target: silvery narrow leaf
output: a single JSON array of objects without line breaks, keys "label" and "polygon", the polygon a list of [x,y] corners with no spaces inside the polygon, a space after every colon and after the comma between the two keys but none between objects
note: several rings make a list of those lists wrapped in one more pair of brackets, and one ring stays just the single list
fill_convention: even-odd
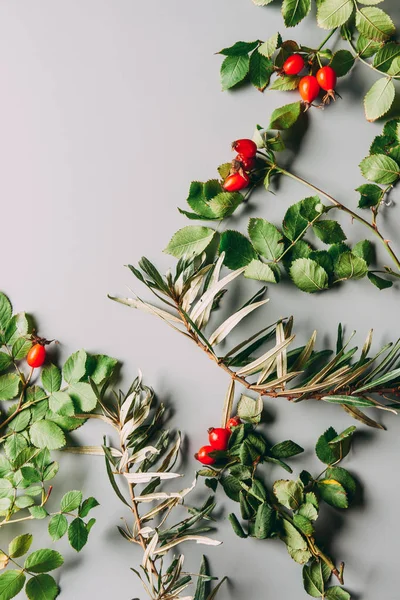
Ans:
[{"label": "silvery narrow leaf", "polygon": [[156,532],[147,546],[146,550],[143,556],[142,563],[143,566],[146,570],[147,566],[147,563],[149,558],[151,559],[156,549],[156,548],[158,541],[158,533]]},{"label": "silvery narrow leaf", "polygon": [[316,339],[317,333],[315,329],[312,335],[301,353],[297,359],[292,367],[292,369],[296,371],[302,369],[309,359],[313,351]]},{"label": "silvery narrow leaf", "polygon": [[245,376],[250,375],[256,372],[261,368],[265,365],[263,364],[268,362],[271,358],[275,357],[282,349],[290,344],[296,336],[292,335],[283,342],[277,345],[273,348],[260,357],[244,367],[243,367],[237,371],[237,375]]},{"label": "silvery narrow leaf", "polygon": [[[220,275],[221,270],[225,256],[225,252],[222,252],[217,261],[215,265],[209,280],[208,289],[212,287],[218,282]],[[212,308],[212,304],[211,302],[201,314],[197,321],[197,326],[201,329],[206,326],[209,321],[211,313]]]},{"label": "silvery narrow leaf", "polygon": [[342,377],[334,391],[336,391],[340,388],[347,385],[357,379],[366,371],[370,368],[370,362],[368,362],[363,365],[352,372],[346,377]]},{"label": "silvery narrow leaf", "polygon": [[166,500],[153,508],[141,517],[141,521],[142,523],[153,519],[159,513],[164,511],[164,510],[168,513],[167,509],[172,508],[179,503],[179,499],[174,498]]},{"label": "silvery narrow leaf", "polygon": [[[84,454],[96,456],[104,456],[104,449],[100,446],[73,446],[69,447],[63,447],[62,451],[71,453],[76,454]],[[109,448],[110,451],[113,457],[122,457],[122,452],[114,448]]]},{"label": "silvery narrow leaf", "polygon": [[277,358],[273,357],[266,363],[265,364],[261,373],[257,381],[257,385],[260,385],[272,374],[276,367],[276,359]]},{"label": "silvery narrow leaf", "polygon": [[[286,348],[284,348],[279,353],[276,359],[277,367],[276,366],[277,372],[277,378],[280,379],[286,375],[287,371],[287,355]],[[277,344],[281,344],[285,341],[285,337],[284,328],[281,321],[277,323],[276,332],[276,340]],[[283,381],[282,386],[283,390],[285,386]]]},{"label": "silvery narrow leaf", "polygon": [[134,308],[141,310],[148,313],[157,315],[164,320],[178,323],[182,322],[180,318],[162,309],[158,308],[153,305],[138,298],[116,298],[112,297],[111,299],[128,306]]},{"label": "silvery narrow leaf", "polygon": [[[290,395],[295,394],[302,394],[320,390],[325,388],[327,387],[325,382],[320,383],[312,385],[308,384],[304,385],[303,387],[290,389],[290,390],[277,391],[276,394],[278,396],[284,396],[290,394]],[[333,383],[332,381],[331,386]]]},{"label": "silvery narrow leaf", "polygon": [[127,416],[134,400],[136,396],[134,392],[127,396],[120,409],[120,421],[123,425],[125,423],[126,419]]},{"label": "silvery narrow leaf", "polygon": [[235,383],[234,379],[231,379],[225,399],[223,411],[222,423],[221,424],[223,428],[225,428],[229,419],[231,415],[234,397],[235,389]]},{"label": "silvery narrow leaf", "polygon": [[213,301],[215,297],[225,286],[236,278],[245,271],[245,266],[231,273],[220,280],[203,294],[198,301],[194,307],[190,315],[191,319],[197,324],[198,319],[200,318],[203,312]]},{"label": "silvery narrow leaf", "polygon": [[123,474],[129,483],[134,484],[142,483],[146,483],[150,482],[153,478],[159,478],[162,480],[172,479],[177,478],[183,476],[177,473],[165,472],[145,472],[143,473],[125,473]]},{"label": "silvery narrow leaf", "polygon": [[223,341],[232,330],[239,324],[242,319],[255,310],[260,307],[267,303],[270,299],[267,299],[251,304],[243,308],[232,315],[221,324],[211,335],[208,342],[212,345],[216,345]]},{"label": "silvery narrow leaf", "polygon": [[369,332],[365,342],[362,349],[360,360],[363,361],[367,356],[369,352],[371,346],[373,335],[373,330],[372,328]]},{"label": "silvery narrow leaf", "polygon": [[199,544],[214,546],[221,545],[223,542],[207,537],[203,536],[191,535],[187,535],[177,539],[155,550],[153,554],[163,554],[168,551],[172,548],[179,544],[189,541],[194,541]]},{"label": "silvery narrow leaf", "polygon": [[[299,372],[289,373],[282,377],[260,385],[254,385],[250,388],[255,391],[275,390],[283,384],[301,374],[302,374],[302,371]],[[291,393],[291,390],[287,390],[287,393]]]},{"label": "silvery narrow leaf", "polygon": [[124,451],[118,466],[118,470],[121,472],[125,467],[127,464],[129,457],[129,455],[128,450],[126,450]]},{"label": "silvery narrow leaf", "polygon": [[186,291],[181,299],[181,305],[184,311],[188,313],[192,304],[195,300],[197,296],[204,281],[206,275],[212,267],[212,265],[206,265],[193,277],[190,283],[188,290]]},{"label": "silvery narrow leaf", "polygon": [[133,454],[132,455],[127,462],[127,464],[135,463],[139,463],[146,459],[147,458],[149,454],[159,454],[159,450],[156,448],[152,446],[148,446]]},{"label": "silvery narrow leaf", "polygon": [[150,502],[154,500],[159,500],[178,499],[182,500],[185,497],[193,490],[196,485],[197,481],[197,474],[194,480],[193,479],[192,485],[187,488],[185,488],[179,492],[175,492],[169,493],[161,492],[145,495],[135,497],[137,502]]},{"label": "silvery narrow leaf", "polygon": [[165,457],[162,463],[159,468],[160,471],[166,471],[174,466],[176,458],[179,452],[182,440],[181,433],[177,431],[177,436],[176,440],[174,444]]},{"label": "silvery narrow leaf", "polygon": [[146,539],[155,531],[152,527],[147,526],[140,529],[138,533],[143,537]]}]

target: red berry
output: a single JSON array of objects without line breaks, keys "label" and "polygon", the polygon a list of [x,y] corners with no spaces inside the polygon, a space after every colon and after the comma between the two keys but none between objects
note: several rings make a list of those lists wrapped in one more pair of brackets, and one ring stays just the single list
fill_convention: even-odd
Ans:
[{"label": "red berry", "polygon": [[328,66],[324,66],[318,70],[316,75],[317,81],[320,87],[324,90],[328,92],[333,91],[336,85],[337,79],[336,73],[332,67]]},{"label": "red berry", "polygon": [[241,421],[239,417],[231,417],[228,421],[226,425],[226,429],[231,432],[232,432],[232,428],[236,427],[240,425],[241,425]]},{"label": "red berry", "polygon": [[37,343],[32,346],[27,355],[27,362],[30,367],[35,368],[42,366],[45,360],[46,356],[46,351],[44,345]]},{"label": "red berry", "polygon": [[215,458],[211,457],[209,454],[215,450],[212,446],[204,446],[199,449],[199,451],[194,456],[197,460],[203,464],[207,465],[211,465],[215,463]]},{"label": "red berry", "polygon": [[227,449],[230,436],[231,435],[230,431],[225,428],[211,428],[208,430],[209,436],[209,440],[210,444],[214,450],[223,451]]},{"label": "red berry", "polygon": [[223,184],[223,189],[229,192],[234,192],[239,191],[245,188],[249,185],[250,181],[248,175],[244,172],[241,173],[237,172],[228,176],[225,180]]},{"label": "red berry", "polygon": [[241,155],[236,155],[238,156],[234,159],[239,162],[245,171],[251,171],[254,167],[256,163],[256,158],[255,156],[249,157],[245,157]]},{"label": "red berry", "polygon": [[300,73],[303,69],[305,65],[304,60],[302,56],[298,54],[293,54],[287,58],[283,65],[282,69],[286,75],[296,75]]},{"label": "red berry", "polygon": [[255,156],[257,151],[257,146],[253,140],[249,139],[242,139],[232,142],[232,149],[236,151],[240,155],[245,158],[250,158]]},{"label": "red berry", "polygon": [[320,87],[316,78],[316,77],[310,75],[304,77],[300,80],[299,87],[299,91],[302,98],[307,104],[311,104],[318,96],[320,89]]}]

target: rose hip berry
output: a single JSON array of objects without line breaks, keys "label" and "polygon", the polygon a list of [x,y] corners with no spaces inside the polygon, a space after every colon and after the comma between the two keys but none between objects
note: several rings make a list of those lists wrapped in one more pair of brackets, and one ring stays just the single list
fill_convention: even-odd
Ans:
[{"label": "rose hip berry", "polygon": [[250,179],[248,175],[243,171],[241,172],[236,172],[229,175],[225,180],[222,187],[229,192],[234,192],[239,191],[247,187],[250,183]]},{"label": "rose hip berry", "polygon": [[304,77],[300,80],[299,87],[299,91],[301,96],[303,100],[306,104],[308,108],[315,99],[317,98],[320,91],[320,87],[316,77],[310,75]]},{"label": "rose hip berry", "polygon": [[228,421],[226,425],[226,429],[231,432],[233,428],[238,426],[241,425],[241,421],[239,417],[231,417]]},{"label": "rose hip berry", "polygon": [[209,442],[214,450],[223,451],[227,449],[230,436],[231,435],[230,431],[225,428],[211,428],[208,430],[209,436]]},{"label": "rose hip berry", "polygon": [[236,155],[238,156],[234,159],[237,163],[238,161],[242,167],[245,171],[251,171],[254,167],[256,163],[256,158],[255,156],[249,157],[245,157],[241,155]]},{"label": "rose hip berry", "polygon": [[44,346],[39,343],[35,343],[30,349],[27,355],[27,361],[28,365],[32,368],[37,368],[43,365],[45,361],[46,355],[46,350]]},{"label": "rose hip berry", "polygon": [[335,72],[333,68],[328,65],[321,68],[317,71],[316,78],[318,83],[321,88],[327,92],[323,99],[323,103],[329,103],[330,99],[335,100],[335,88],[337,81],[337,77]]},{"label": "rose hip berry", "polygon": [[199,449],[199,450],[194,456],[197,460],[203,464],[207,465],[211,465],[215,463],[215,458],[211,457],[209,454],[215,450],[212,446],[204,446]]},{"label": "rose hip berry", "polygon": [[232,142],[232,148],[238,154],[244,158],[250,158],[255,156],[257,151],[257,146],[253,140],[249,139],[240,139]]},{"label": "rose hip berry", "polygon": [[296,75],[300,73],[303,69],[305,65],[304,60],[302,56],[298,54],[294,54],[289,56],[284,63],[282,68],[283,72],[287,75]]}]

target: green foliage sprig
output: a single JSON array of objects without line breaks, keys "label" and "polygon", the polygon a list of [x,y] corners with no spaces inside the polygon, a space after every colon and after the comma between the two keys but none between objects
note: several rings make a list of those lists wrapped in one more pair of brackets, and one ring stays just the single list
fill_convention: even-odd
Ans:
[{"label": "green foliage sprig", "polygon": [[[257,539],[279,539],[286,544],[289,555],[298,563],[303,565],[303,581],[306,592],[315,597],[348,600],[351,594],[337,586],[327,587],[331,574],[343,585],[344,563],[337,567],[315,539],[315,523],[324,502],[338,509],[347,509],[357,490],[357,484],[349,472],[338,465],[349,453],[355,426],[348,428],[339,435],[331,426],[317,441],[316,450],[317,457],[324,463],[324,470],[315,478],[307,471],[302,471],[296,480],[278,479],[268,490],[261,472],[263,463],[278,464],[291,474],[292,470],[284,461],[303,452],[302,448],[290,439],[272,446],[256,426],[261,422],[262,402],[242,394],[237,407],[237,413],[242,421],[241,425],[234,427],[226,452],[216,452],[211,454],[216,460],[216,466],[200,469],[199,474],[206,477],[206,484],[215,491],[219,484],[230,499],[240,504],[241,522],[234,513],[229,515],[229,519],[236,534],[241,538],[253,537]],[[223,426],[230,411],[233,400],[234,388],[230,385]]]},{"label": "green foliage sprig", "polygon": [[[87,413],[96,407],[97,401],[90,380],[102,385],[113,376],[116,360],[106,356],[90,356],[83,349],[70,356],[61,368],[54,364],[46,364],[41,370],[29,369],[25,359],[32,345],[33,319],[23,312],[13,315],[11,302],[4,294],[0,294],[0,404],[0,529],[4,529],[4,535],[13,525],[23,523],[27,525],[33,520],[42,520],[47,524],[50,537],[54,542],[67,534],[70,545],[78,552],[84,547],[95,519],[91,518],[86,521],[90,511],[99,504],[93,496],[84,500],[81,490],[68,491],[62,498],[59,507],[52,506],[52,481],[57,474],[60,465],[52,458],[50,450],[63,448],[66,443],[65,434],[83,425],[86,421]],[[2,600],[9,600],[19,593],[26,583],[25,592],[30,600],[53,600],[59,593],[58,585],[48,572],[64,564],[62,556],[54,550],[46,549],[37,550],[28,555],[23,565],[16,560],[28,552],[32,542],[32,534],[24,533],[11,541],[7,549],[2,543],[0,553],[0,569],[7,569],[0,576],[0,596]]]},{"label": "green foliage sprig", "polygon": [[[291,40],[284,41],[278,32],[264,42],[257,40],[253,42],[239,42],[219,52],[226,57],[221,68],[221,81],[223,89],[229,89],[247,80],[262,92],[269,84],[271,76],[275,70],[281,68],[286,56],[295,52],[303,54],[311,71],[325,62],[334,68],[339,77],[347,74],[357,62],[367,66],[381,76],[373,85],[364,98],[365,117],[370,121],[374,121],[389,112],[395,97],[395,87],[392,81],[400,79],[400,46],[395,40],[396,28],[390,16],[379,7],[373,6],[379,2],[347,0],[319,0],[317,4],[317,25],[325,30],[330,30],[329,34],[317,49],[302,46]],[[311,9],[311,0],[294,1],[290,0],[282,0],[282,13],[285,26],[289,28],[301,22]],[[284,91],[296,89],[301,78],[295,77],[284,77],[275,81],[269,88]],[[349,50],[341,49],[334,53],[323,47],[336,31],[349,44]],[[255,4],[265,6],[273,0],[254,0]]]},{"label": "green foliage sprig", "polygon": [[[164,278],[149,260],[144,257],[139,264],[139,268],[129,265],[130,271],[167,307],[162,309],[139,298],[111,298],[123,304],[155,315],[179,332],[189,338],[235,381],[265,397],[282,398],[295,402],[313,399],[318,401],[338,404],[353,417],[370,426],[381,427],[376,422],[365,415],[361,409],[374,408],[395,412],[393,408],[398,405],[400,390],[400,342],[385,345],[375,356],[369,356],[372,339],[372,330],[368,335],[360,354],[356,355],[358,347],[350,347],[351,338],[344,342],[342,327],[339,325],[336,350],[315,351],[316,331],[305,345],[291,349],[295,337],[292,333],[293,317],[263,327],[222,354],[217,353],[217,346],[223,342],[245,317],[263,306],[268,300],[263,298],[266,288],[262,289],[209,333],[207,326],[218,307],[230,283],[244,272],[244,268],[238,269],[221,278],[220,274],[225,256],[223,252],[215,263],[209,264],[204,256],[193,259],[180,259],[174,276],[169,271]],[[378,395],[386,404],[376,401]]]},{"label": "green foliage sprig", "polygon": [[[100,418],[110,426],[116,435],[117,444],[111,446],[105,442],[100,448],[88,447],[73,448],[74,452],[91,454],[104,453],[109,481],[118,498],[130,512],[132,525],[124,519],[124,526],[117,526],[121,536],[127,541],[140,547],[143,553],[141,570],[132,569],[140,579],[148,597],[157,600],[177,600],[194,581],[193,575],[183,571],[184,554],[173,555],[177,546],[191,541],[210,546],[220,545],[219,541],[204,535],[212,530],[212,513],[215,507],[214,497],[210,496],[199,509],[185,503],[189,495],[196,486],[197,477],[189,487],[175,491],[163,491],[162,483],[182,476],[172,471],[178,459],[182,440],[180,432],[174,434],[166,427],[166,407],[156,402],[153,390],[143,384],[140,376],[134,382],[126,394],[109,390],[107,385],[93,386],[102,414],[92,414],[89,418]],[[211,592],[210,585],[215,578],[209,575],[207,564],[204,556],[198,573],[195,600],[213,600],[225,579],[221,580]],[[189,515],[183,518],[179,510],[179,520],[174,522],[172,518],[177,508],[183,506]],[[166,564],[166,555],[171,555],[170,564]]]},{"label": "green foliage sprig", "polygon": [[[400,177],[400,119],[390,120],[385,126],[382,134],[375,139],[371,147],[371,155],[361,162],[361,172],[368,180],[386,187],[368,184],[357,189],[361,194],[360,208],[371,207],[371,220],[366,219],[361,213],[348,207],[329,194],[290,171],[281,164],[277,155],[286,149],[282,134],[295,125],[301,116],[301,104],[297,102],[274,110],[268,128],[257,127],[254,138],[259,148],[257,163],[252,173],[250,186],[246,194],[225,192],[220,181],[192,182],[187,201],[193,212],[179,211],[189,218],[207,221],[228,219],[237,209],[244,206],[254,189],[262,185],[268,190],[274,177],[285,176],[293,179],[310,189],[314,195],[292,205],[286,211],[280,228],[263,218],[251,218],[248,227],[248,237],[239,232],[229,229],[221,232],[211,227],[187,226],[175,233],[164,251],[178,258],[198,255],[207,249],[208,253],[224,253],[224,264],[231,269],[244,268],[244,277],[277,284],[282,276],[281,265],[297,288],[309,293],[320,292],[349,280],[356,280],[368,276],[369,281],[380,289],[391,287],[393,282],[378,275],[382,273],[394,277],[400,277],[400,261],[387,237],[379,228],[377,220],[380,207],[385,204],[389,193]],[[360,223],[379,241],[393,261],[394,269],[385,265],[377,269],[371,265],[375,259],[373,246],[370,240],[361,240],[351,248],[346,242],[346,235],[339,223],[330,217],[335,208]],[[224,180],[229,172],[230,164],[226,162],[217,169]],[[321,197],[328,201],[329,205],[324,204]]]}]

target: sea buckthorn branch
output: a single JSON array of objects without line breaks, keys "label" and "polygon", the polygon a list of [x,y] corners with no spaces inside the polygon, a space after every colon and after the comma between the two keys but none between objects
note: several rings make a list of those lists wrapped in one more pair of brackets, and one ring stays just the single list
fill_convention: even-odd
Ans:
[{"label": "sea buckthorn branch", "polygon": [[[124,519],[124,526],[117,527],[124,540],[141,547],[143,554],[141,570],[132,569],[141,581],[148,597],[154,600],[178,600],[197,579],[195,597],[199,600],[213,600],[226,578],[223,578],[212,591],[209,584],[217,578],[211,577],[204,556],[197,576],[184,572],[184,554],[172,555],[177,546],[189,542],[213,546],[220,545],[219,541],[204,535],[213,529],[212,525],[215,502],[212,495],[198,508],[186,504],[188,497],[196,485],[197,477],[189,487],[172,492],[163,490],[162,486],[165,481],[178,478],[180,474],[172,471],[179,457],[181,446],[181,435],[166,429],[165,406],[157,402],[153,390],[142,383],[141,375],[133,383],[127,393],[118,392],[94,385],[93,389],[99,400],[100,413],[90,414],[89,418],[100,418],[111,427],[118,442],[112,446],[105,442],[102,447],[71,447],[67,449],[80,454],[101,454],[105,456],[107,474],[111,485],[119,499],[130,512],[133,520],[131,525]],[[181,507],[179,512],[180,520],[170,523],[177,508],[184,506],[189,515],[182,519]],[[170,565],[165,564],[167,555],[171,556]]]},{"label": "sea buckthorn branch", "polygon": [[[313,399],[322,402],[338,404],[353,417],[370,426],[381,427],[378,423],[366,416],[361,409],[374,408],[392,411],[398,404],[400,393],[400,342],[387,345],[373,356],[369,356],[372,339],[372,330],[369,335],[357,359],[357,347],[350,347],[351,338],[345,343],[341,326],[339,326],[336,350],[315,351],[316,331],[304,346],[291,349],[295,338],[292,333],[293,319],[285,319],[262,328],[220,356],[217,352],[217,346],[231,334],[246,316],[259,309],[268,301],[264,296],[266,287],[262,289],[209,333],[207,326],[215,313],[229,285],[244,272],[244,267],[220,278],[224,257],[223,252],[215,263],[208,263],[205,255],[194,259],[180,259],[174,275],[169,271],[164,278],[152,263],[143,257],[138,268],[130,266],[132,273],[154,294],[166,304],[166,310],[139,298],[110,297],[123,304],[155,315],[191,340],[233,380],[264,397],[285,398],[293,402]],[[383,403],[377,401],[375,397],[380,397]]]}]

